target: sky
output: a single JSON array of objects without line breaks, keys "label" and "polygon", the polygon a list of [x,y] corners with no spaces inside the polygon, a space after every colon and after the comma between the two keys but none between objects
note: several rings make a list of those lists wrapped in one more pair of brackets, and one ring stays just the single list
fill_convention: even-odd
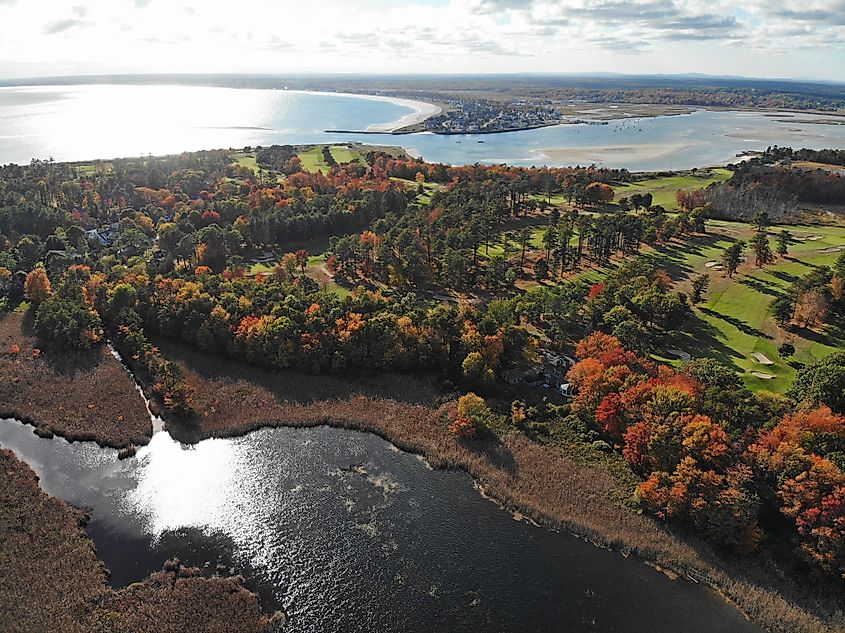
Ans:
[{"label": "sky", "polygon": [[710,0],[209,0],[0,0],[0,78],[122,73],[194,72],[199,73],[477,73],[532,72],[559,73],[610,72],[643,74],[660,73],[696,73],[766,77],[786,77],[845,81],[845,0],[749,0],[745,3]]}]

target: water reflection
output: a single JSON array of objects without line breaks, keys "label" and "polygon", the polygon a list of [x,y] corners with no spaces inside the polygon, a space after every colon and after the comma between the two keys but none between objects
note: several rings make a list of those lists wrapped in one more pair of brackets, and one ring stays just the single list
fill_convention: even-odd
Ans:
[{"label": "water reflection", "polygon": [[[32,157],[62,160],[84,160],[254,145],[323,143],[352,141],[401,145],[431,161],[456,164],[503,163],[522,165],[587,165],[592,163],[635,170],[687,169],[732,161],[742,150],[762,150],[771,145],[802,147],[845,147],[845,126],[840,118],[812,114],[715,111],[698,111],[688,115],[617,120],[605,125],[567,125],[501,134],[450,136],[427,134],[384,136],[324,132],[329,129],[363,130],[372,125],[395,121],[413,111],[402,104],[356,97],[271,90],[189,86],[90,85],[86,86],[0,87],[0,163],[15,162],[26,165]],[[584,104],[585,111],[595,107]]]},{"label": "water reflection", "polygon": [[0,422],[0,444],[12,449],[41,475],[43,488],[91,511],[89,531],[118,586],[141,578],[171,555],[212,570],[221,565],[244,574],[267,608],[285,607],[294,632],[357,631],[652,631],[756,631],[718,597],[691,583],[672,581],[640,563],[519,521],[481,498],[466,475],[429,469],[422,460],[398,451],[376,436],[335,429],[265,429],[241,438],[203,441],[194,446],[182,446],[161,432],[135,458],[118,463],[115,452],[91,444],[39,439],[20,422]]}]

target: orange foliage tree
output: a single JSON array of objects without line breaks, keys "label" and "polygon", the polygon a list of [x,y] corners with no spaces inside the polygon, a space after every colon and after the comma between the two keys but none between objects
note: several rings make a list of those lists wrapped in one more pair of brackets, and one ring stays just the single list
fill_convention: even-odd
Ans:
[{"label": "orange foliage tree", "polygon": [[49,298],[52,292],[51,284],[46,272],[43,268],[39,267],[32,270],[27,276],[24,286],[25,295],[30,301],[36,307]]}]

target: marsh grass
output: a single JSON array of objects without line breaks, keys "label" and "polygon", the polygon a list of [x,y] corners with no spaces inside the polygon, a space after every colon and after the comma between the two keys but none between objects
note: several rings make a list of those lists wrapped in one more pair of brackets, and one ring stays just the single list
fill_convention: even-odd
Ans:
[{"label": "marsh grass", "polygon": [[457,394],[439,392],[433,380],[414,376],[389,375],[367,376],[317,376],[288,372],[272,373],[229,360],[209,357],[182,346],[159,342],[164,355],[184,366],[186,381],[195,389],[196,417],[190,427],[170,424],[171,434],[189,442],[206,437],[238,435],[263,426],[304,426],[329,425],[375,433],[403,450],[424,456],[432,466],[469,472],[484,491],[507,510],[517,512],[552,529],[569,532],[596,544],[635,556],[672,574],[710,585],[754,621],[769,630],[786,633],[811,633],[841,631],[845,625],[841,592],[809,586],[762,555],[741,559],[723,556],[692,535],[679,533],[628,507],[634,481],[629,470],[617,460],[564,435],[543,446],[518,432],[466,442],[448,432],[447,415]]},{"label": "marsh grass", "polygon": [[[27,327],[27,316],[15,312],[0,319],[0,417],[13,417],[35,426],[40,435],[56,434],[73,441],[95,441],[102,446],[120,448],[147,443],[152,433],[150,418],[131,378],[104,345],[83,352],[69,353],[36,352],[37,342]],[[10,352],[15,345],[20,349],[15,355]]]},{"label": "marsh grass", "polygon": [[240,577],[204,578],[198,569],[182,567],[172,560],[166,569],[116,592],[107,585],[108,571],[97,557],[93,544],[83,530],[86,516],[60,499],[49,496],[40,489],[36,474],[8,450],[0,449],[0,594],[0,630],[10,633],[92,633],[173,633],[187,631],[213,631],[221,633],[256,633],[270,629],[271,621],[261,610],[256,596],[244,588]]}]

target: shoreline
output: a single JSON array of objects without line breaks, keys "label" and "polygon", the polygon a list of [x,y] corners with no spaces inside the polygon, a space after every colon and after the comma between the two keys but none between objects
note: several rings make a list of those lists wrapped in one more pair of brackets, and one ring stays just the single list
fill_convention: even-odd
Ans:
[{"label": "shoreline", "polygon": [[[377,435],[400,450],[420,456],[433,468],[463,472],[472,477],[479,492],[505,510],[550,530],[564,532],[595,545],[636,559],[668,575],[708,585],[750,620],[773,631],[834,632],[837,625],[795,608],[775,590],[763,587],[772,570],[754,568],[749,571],[739,564],[719,558],[709,547],[689,536],[681,538],[668,528],[619,504],[620,488],[604,465],[575,462],[562,451],[542,446],[517,433],[503,437],[500,443],[476,442],[469,448],[446,431],[442,418],[450,400],[431,385],[431,381],[415,376],[364,376],[356,379],[269,372],[226,359],[213,359],[179,345],[167,344],[166,356],[184,366],[189,383],[197,389],[198,419],[185,423],[165,414],[166,429],[176,441],[192,444],[208,439],[238,437],[262,428],[327,426]],[[557,489],[546,490],[549,481],[575,482],[576,490],[589,492],[584,499]],[[505,472],[496,464],[495,454],[502,450],[516,458],[516,474]],[[417,396],[413,402],[390,399],[391,392],[398,389]],[[310,384],[313,394],[329,394],[330,400],[304,395],[298,382]],[[285,392],[301,392],[291,402]],[[788,629],[774,626],[782,621],[788,622]]]},{"label": "shoreline", "polygon": [[[602,460],[608,456],[596,455],[596,461],[583,462],[562,450],[537,443],[517,432],[497,439],[463,443],[448,432],[443,419],[454,397],[437,392],[428,380],[415,376],[394,375],[358,378],[356,382],[331,376],[304,376],[289,372],[273,373],[227,359],[213,359],[179,344],[161,344],[164,355],[184,367],[187,383],[196,389],[198,423],[191,425],[167,421],[173,439],[190,443],[216,437],[236,437],[260,428],[329,426],[376,434],[403,451],[422,456],[431,467],[468,473],[483,491],[505,510],[522,516],[546,528],[561,531],[644,562],[660,570],[712,587],[751,621],[771,631],[815,633],[839,630],[840,622],[825,619],[809,610],[814,598],[804,590],[775,582],[779,574],[769,558],[761,557],[752,565],[720,557],[709,545],[629,509],[622,504],[631,495]],[[513,470],[501,468],[502,454],[514,460]],[[411,402],[391,397],[394,393],[415,395]]]},{"label": "shoreline", "polygon": [[[800,143],[792,143],[796,146],[821,147],[828,145],[819,140],[823,135],[823,129],[816,132],[811,128],[823,128],[835,125],[839,130],[844,123],[836,123],[844,116],[837,113],[824,113],[829,122],[820,122],[815,120],[822,114],[797,111],[732,108],[702,107],[690,112],[670,111],[620,117],[619,114],[627,114],[619,110],[603,112],[609,115],[609,120],[585,120],[583,124],[575,121],[508,130],[497,130],[481,131],[471,134],[446,134],[434,132],[421,132],[415,129],[425,127],[420,124],[398,127],[403,122],[401,118],[388,123],[374,125],[385,129],[353,130],[328,130],[318,134],[324,136],[312,145],[330,145],[338,142],[327,142],[331,137],[326,132],[337,134],[354,134],[369,138],[359,138],[359,142],[376,144],[388,141],[377,140],[377,136],[392,136],[390,143],[402,148],[415,158],[428,156],[429,151],[421,151],[410,138],[423,134],[431,134],[442,137],[440,144],[431,145],[430,152],[450,153],[448,137],[466,138],[465,142],[471,143],[475,140],[482,140],[491,135],[507,133],[516,134],[520,132],[528,134],[538,129],[551,131],[565,126],[596,125],[619,119],[655,119],[659,117],[674,117],[691,116],[697,113],[733,113],[738,117],[757,117],[780,120],[781,117],[793,117],[796,122],[800,122],[808,128],[808,138]],[[565,166],[577,164],[588,164],[592,162],[606,164],[610,161],[618,162],[618,153],[597,153],[601,150],[616,149],[612,146],[598,143],[587,147],[564,148],[560,147],[534,147],[538,142],[529,138],[527,151],[537,156],[536,160],[551,166]],[[405,116],[423,120],[442,105],[380,95],[370,95],[351,93],[304,90],[289,90],[294,93],[335,96],[344,96],[405,104],[414,110]],[[736,162],[736,154],[749,148],[762,149],[778,140],[770,131],[764,130],[746,138],[741,134],[735,139],[726,139],[726,146],[730,146],[730,140],[736,141],[735,151],[727,152],[726,162]],[[657,147],[657,153],[652,152],[646,169],[640,168],[639,171],[672,171],[692,164],[674,162],[662,165],[653,163],[661,160],[660,156],[667,153],[661,143],[649,143],[641,147]],[[68,158],[65,162],[79,164],[115,160],[119,157],[147,157],[142,153],[138,154],[130,151],[115,152],[114,156],[108,157],[109,152],[87,154],[80,158]],[[521,156],[495,157],[488,151],[490,158],[481,158],[480,162],[487,164],[511,161],[526,165],[535,159],[533,155]],[[446,161],[455,164],[469,164],[469,161],[478,161],[477,155],[483,146],[479,145],[479,150],[455,150],[458,156]],[[216,143],[212,141],[194,151],[225,151],[225,143]],[[505,152],[511,145],[511,139],[495,140],[491,138],[489,142],[506,146],[495,151]],[[558,162],[554,158],[563,149],[576,153]],[[156,156],[177,155],[181,152],[166,150],[150,154]],[[638,153],[622,162],[638,161],[642,154]],[[551,145],[568,141],[562,139],[557,141],[552,140],[541,143]],[[691,152],[687,151],[679,153],[679,158],[690,157]],[[518,146],[522,142],[520,137],[515,136],[512,141]],[[283,139],[270,140],[269,143],[282,143]],[[627,143],[636,150],[640,146],[633,143]],[[33,90],[44,86],[24,86]],[[245,88],[226,88],[230,90],[245,90]],[[542,156],[550,156],[551,160],[545,161]],[[250,90],[270,90],[266,88],[254,88]],[[788,123],[780,122],[779,126],[788,126]],[[590,156],[582,153],[586,151],[591,151]],[[603,134],[604,137],[613,137],[609,134]],[[22,87],[9,87],[15,90]],[[21,160],[18,164],[27,164]],[[600,140],[612,140],[608,138]]]},{"label": "shoreline", "polygon": [[[411,124],[391,130],[377,130],[373,129],[359,130],[329,129],[324,132],[329,133],[368,134],[386,134],[398,136],[402,136],[425,133],[433,134],[439,136],[475,136],[496,134],[517,132],[533,130],[566,125],[586,124],[593,125],[603,125],[607,124],[606,122],[574,121],[560,121],[516,128],[468,131],[438,131],[407,129],[412,128]],[[420,123],[426,119],[423,119],[415,123]]]},{"label": "shoreline", "polygon": [[[818,117],[810,120],[793,119],[804,124],[827,125],[845,125],[845,122],[834,120],[845,118],[845,113],[835,112],[724,106],[686,106],[682,108],[657,104],[628,104],[623,102],[610,104],[595,104],[600,107],[576,111],[578,115],[557,121],[506,129],[480,129],[472,131],[435,131],[427,130],[420,125],[428,118],[438,115],[443,109],[402,126],[380,125],[371,125],[362,130],[348,129],[326,129],[324,133],[362,134],[385,134],[401,136],[423,133],[429,133],[439,136],[478,136],[527,131],[572,125],[605,125],[617,121],[643,119],[655,119],[665,117],[687,116],[700,112],[732,112],[746,114],[757,114],[774,119],[781,123],[790,123],[795,115],[806,117]],[[622,110],[610,109],[611,105],[622,106],[628,105],[666,108],[665,112],[631,113]],[[395,102],[404,101],[414,102],[396,97]],[[785,119],[775,119],[779,116],[788,117]],[[347,96],[366,96],[350,94]],[[833,120],[824,120],[825,116]]]},{"label": "shoreline", "polygon": [[[64,87],[90,87],[113,86],[138,87],[177,87],[201,89],[244,90],[277,92],[293,94],[304,94],[365,99],[384,102],[411,109],[412,112],[392,121],[371,124],[363,131],[357,131],[353,133],[390,133],[398,129],[419,124],[443,111],[442,106],[430,102],[411,99],[407,98],[365,93],[338,92],[325,90],[291,89],[274,87],[270,88],[247,88],[220,86],[206,86],[183,84],[139,84],[115,82],[107,84],[99,83],[86,83],[70,84]],[[0,86],[0,91],[9,90],[52,88],[56,85],[46,84],[35,84],[31,85],[16,85]],[[247,127],[239,129],[267,129],[261,128]]]},{"label": "shoreline", "polygon": [[168,560],[163,568],[122,589],[115,589],[108,585],[109,571],[97,554],[95,545],[84,529],[88,519],[87,514],[58,497],[46,494],[33,468],[8,449],[0,448],[0,469],[5,474],[0,480],[0,520],[3,547],[0,556],[6,573],[0,575],[0,612],[9,631],[65,631],[69,633],[86,633],[90,631],[108,631],[177,633],[186,630],[214,630],[223,633],[256,633],[278,630],[285,617],[283,613],[265,614],[261,609],[257,595],[245,588],[241,576],[204,576],[201,569],[182,566],[177,559]]},{"label": "shoreline", "polygon": [[230,88],[234,90],[269,90],[286,93],[344,97],[348,97],[386,102],[395,105],[412,109],[411,113],[402,116],[398,119],[383,123],[371,123],[364,131],[338,130],[326,130],[326,132],[335,132],[365,134],[391,134],[402,128],[420,124],[429,118],[436,116],[443,111],[443,107],[435,103],[407,98],[365,93],[358,93],[338,92],[321,90],[264,88]]},{"label": "shoreline", "polygon": [[[667,574],[711,586],[751,621],[777,633],[835,633],[843,623],[833,615],[835,601],[819,603],[806,588],[794,586],[765,555],[755,559],[753,564],[722,557],[704,542],[631,510],[625,503],[632,493],[631,483],[621,479],[616,458],[574,445],[544,445],[514,431],[499,438],[463,442],[450,433],[444,420],[458,393],[444,392],[434,376],[394,374],[312,375],[290,371],[272,372],[223,357],[209,356],[173,341],[155,340],[165,357],[183,367],[186,383],[195,390],[195,414],[189,421],[176,420],[164,410],[165,428],[175,440],[189,444],[212,438],[237,437],[261,428],[327,426],[375,434],[403,451],[420,456],[433,468],[466,472],[478,488],[502,508],[552,530],[565,532],[596,545],[633,557]],[[144,404],[135,390],[138,379],[119,367],[127,381],[124,392],[112,391],[102,406],[109,407],[109,400],[125,401],[130,394],[142,408]],[[150,396],[150,386],[140,383],[145,396]],[[161,413],[158,405],[151,413]]]},{"label": "shoreline", "polygon": [[[144,404],[134,388],[134,382],[105,346],[71,355],[35,352],[37,341],[28,331],[27,316],[19,313],[11,313],[0,318],[0,418],[13,417],[32,425],[39,436],[48,437],[55,434],[73,441],[95,441],[99,446],[121,449],[148,443],[154,431]],[[15,356],[3,353],[16,344],[21,349]],[[120,397],[105,398],[102,394],[120,394]]]}]

